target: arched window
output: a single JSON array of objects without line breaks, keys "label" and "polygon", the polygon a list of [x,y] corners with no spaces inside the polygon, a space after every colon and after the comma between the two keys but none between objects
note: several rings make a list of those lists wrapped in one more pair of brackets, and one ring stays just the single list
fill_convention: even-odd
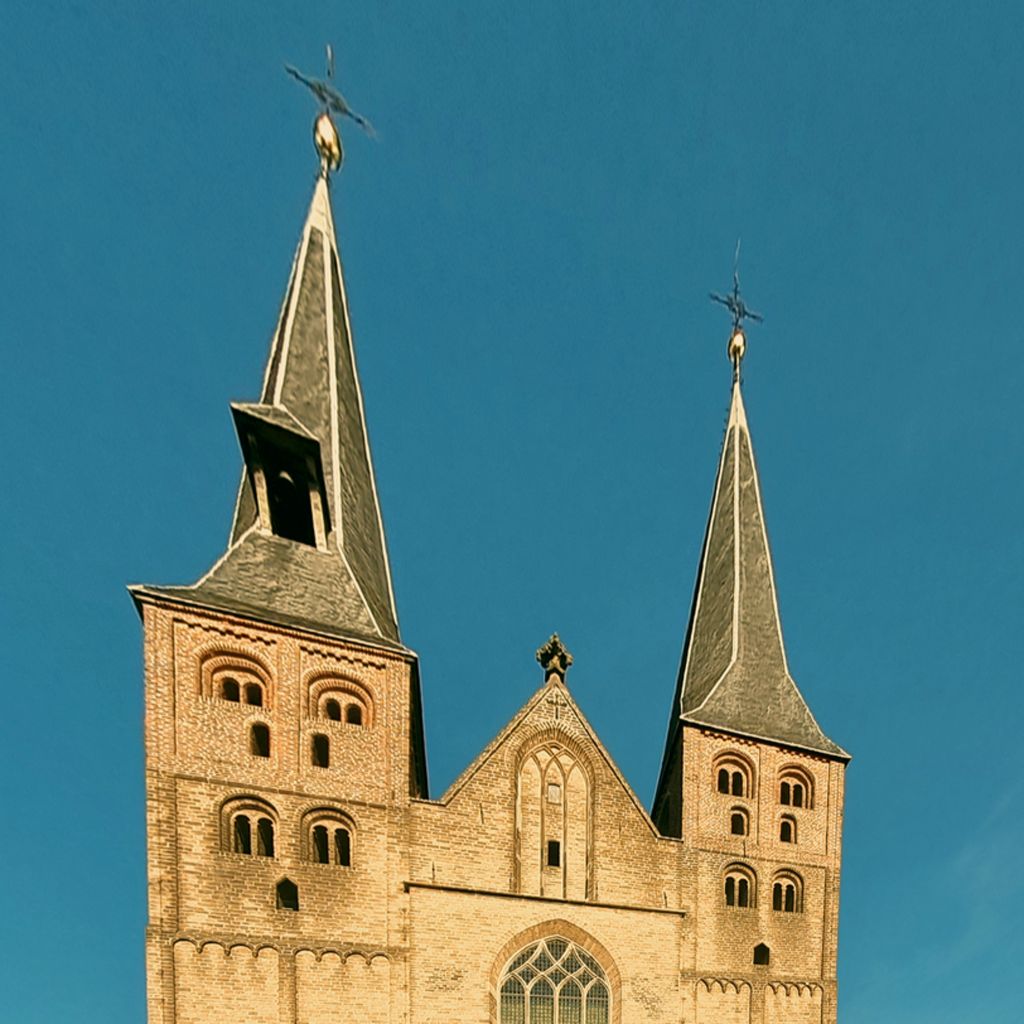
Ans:
[{"label": "arched window", "polygon": [[753,956],[753,961],[754,965],[766,966],[770,964],[770,949],[766,944],[760,943],[754,947]]},{"label": "arched window", "polygon": [[534,944],[519,952],[506,966],[499,984],[499,1024],[607,1024],[610,1020],[611,998],[610,988],[604,971],[594,958],[570,941],[559,937],[550,937]]},{"label": "arched window", "polygon": [[744,908],[756,906],[756,877],[750,869],[742,865],[732,865],[727,869],[724,879],[724,893],[726,906]]},{"label": "arched window", "polygon": [[350,824],[334,812],[319,812],[311,816],[307,825],[308,831],[307,858],[315,863],[328,864],[344,867],[352,867],[352,830]]},{"label": "arched window", "polygon": [[780,829],[779,838],[781,843],[796,843],[797,839],[796,821],[791,815],[784,815],[780,822]]},{"label": "arched window", "polygon": [[725,754],[715,760],[715,787],[718,793],[741,797],[749,797],[753,795],[753,770],[745,758],[738,754]]},{"label": "arched window", "polygon": [[275,813],[269,805],[254,798],[243,798],[229,802],[223,809],[223,848],[239,854],[272,858],[275,854]]},{"label": "arched window", "polygon": [[270,744],[270,731],[268,726],[263,723],[255,723],[251,726],[250,733],[250,753],[254,756],[264,758],[269,758],[271,749]]},{"label": "arched window", "polygon": [[813,804],[813,786],[811,777],[801,769],[791,767],[783,770],[780,776],[779,791],[779,800],[780,804],[797,808],[811,808]]},{"label": "arched window", "polygon": [[325,768],[329,767],[329,739],[326,735],[320,734],[313,734],[311,741],[311,754],[312,766]]},{"label": "arched window", "polygon": [[745,836],[749,834],[749,820],[746,811],[740,808],[733,808],[730,814],[730,832],[732,835]]},{"label": "arched window", "polygon": [[276,904],[278,909],[283,909],[293,911],[299,911],[299,897],[297,885],[289,879],[285,878],[278,882],[276,888]]},{"label": "arched window", "polygon": [[232,651],[218,651],[214,650],[202,657],[199,664],[200,693],[204,696],[237,705],[248,705],[252,707],[265,707],[270,705],[270,676],[265,666],[252,658]]},{"label": "arched window", "polygon": [[802,912],[802,882],[798,875],[790,872],[785,872],[777,875],[773,883],[772,896],[772,907],[773,911],[788,913]]},{"label": "arched window", "polygon": [[308,700],[308,716],[345,724],[369,727],[373,725],[373,704],[371,692],[362,683],[346,678],[331,676],[317,676],[309,683]]}]

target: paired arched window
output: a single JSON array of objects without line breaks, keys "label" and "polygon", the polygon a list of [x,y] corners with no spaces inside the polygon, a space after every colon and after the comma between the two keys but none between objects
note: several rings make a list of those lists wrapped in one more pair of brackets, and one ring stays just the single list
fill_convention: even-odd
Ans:
[{"label": "paired arched window", "polygon": [[611,991],[604,970],[593,957],[570,941],[560,937],[550,937],[521,950],[505,967],[499,985],[499,1024],[606,1024],[610,1021]]},{"label": "paired arched window", "polygon": [[802,912],[802,903],[803,897],[802,882],[799,876],[791,872],[779,872],[773,881],[772,896],[772,907],[773,911],[788,913]]},{"label": "paired arched window", "polygon": [[372,723],[372,700],[368,691],[362,686],[354,682],[330,677],[324,677],[312,683],[310,691],[309,715],[328,721],[368,728]]},{"label": "paired arched window", "polygon": [[726,871],[724,878],[724,893],[726,906],[744,908],[756,906],[756,877],[753,871],[744,865],[731,865]]},{"label": "paired arched window", "polygon": [[200,684],[203,695],[234,704],[255,707],[264,707],[269,704],[268,695],[269,676],[264,666],[252,659],[232,652],[217,653],[213,652],[203,658],[200,665]]},{"label": "paired arched window", "polygon": [[726,755],[717,759],[714,766],[716,790],[722,794],[743,797],[749,797],[753,795],[753,772],[746,760],[736,755]]},{"label": "paired arched window", "polygon": [[797,843],[797,827],[795,819],[790,815],[783,815],[780,821],[779,841],[783,843]]},{"label": "paired arched window", "polygon": [[353,863],[353,827],[351,822],[339,812],[329,809],[323,809],[307,814],[305,819],[306,843],[305,856],[307,860],[321,864],[331,864],[342,867],[351,867]]},{"label": "paired arched window", "polygon": [[779,801],[781,805],[799,808],[811,808],[813,804],[813,785],[810,776],[799,768],[787,768],[780,774],[779,789]]},{"label": "paired arched window", "polygon": [[271,858],[275,856],[275,813],[268,803],[255,799],[230,801],[223,809],[223,821],[224,847],[234,853]]},{"label": "paired arched window", "polygon": [[730,813],[730,834],[738,836],[747,836],[749,833],[749,817],[746,811],[741,808],[733,808]]}]

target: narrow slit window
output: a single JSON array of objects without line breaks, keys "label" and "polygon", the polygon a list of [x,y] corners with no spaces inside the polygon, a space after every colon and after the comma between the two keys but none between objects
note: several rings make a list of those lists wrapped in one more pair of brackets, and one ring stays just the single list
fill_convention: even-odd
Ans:
[{"label": "narrow slit window", "polygon": [[546,863],[548,867],[561,867],[561,845],[559,840],[549,840],[547,843],[547,858]]},{"label": "narrow slit window", "polygon": [[351,837],[349,831],[344,828],[337,828],[334,835],[336,860],[339,865],[347,867],[351,866]]},{"label": "narrow slit window", "polygon": [[252,725],[250,733],[250,753],[254,756],[264,758],[270,758],[270,731],[268,725],[261,723],[256,723]]},{"label": "narrow slit window", "polygon": [[318,825],[312,829],[312,838],[313,858],[316,863],[324,864],[329,863],[328,834],[326,826]]},{"label": "narrow slit window", "polygon": [[750,907],[750,887],[748,879],[744,877],[740,877],[738,881],[737,890],[737,906],[742,907]]},{"label": "narrow slit window", "polygon": [[725,898],[727,906],[735,906],[736,902],[736,879],[732,876],[728,876],[725,880]]},{"label": "narrow slit window", "polygon": [[322,734],[316,734],[312,736],[311,746],[312,766],[323,768],[329,768],[329,740],[327,736]]},{"label": "narrow slit window", "polygon": [[257,855],[271,858],[275,856],[274,846],[274,828],[273,823],[269,818],[261,817],[257,824]]},{"label": "narrow slit window", "polygon": [[251,855],[252,851],[252,838],[251,823],[248,816],[240,814],[235,817],[233,824],[233,841],[232,846],[233,852],[242,854]]}]

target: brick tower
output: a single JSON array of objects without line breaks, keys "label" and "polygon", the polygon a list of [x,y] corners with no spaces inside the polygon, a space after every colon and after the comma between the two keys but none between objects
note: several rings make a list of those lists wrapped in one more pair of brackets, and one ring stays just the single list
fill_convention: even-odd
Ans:
[{"label": "brick tower", "polygon": [[694,889],[695,980],[717,972],[733,980],[732,986],[697,984],[698,1021],[706,1018],[700,1006],[750,1003],[750,1019],[770,1021],[835,1021],[835,988],[844,774],[849,755],[824,735],[788,671],[759,484],[738,372],[746,342],[737,322],[730,350],[734,361],[732,398],[654,807],[654,818],[662,834],[683,837],[689,851]]},{"label": "brick tower", "polygon": [[144,620],[149,911],[146,942],[149,1024],[655,1024],[834,1024],[840,842],[845,753],[823,735],[788,673],[759,489],[736,365],[731,407],[653,816],[637,797],[591,727],[566,680],[573,659],[556,635],[536,653],[543,673],[522,708],[441,796],[429,797],[417,658],[400,637],[331,205],[330,173],[341,159],[338,137],[325,113],[316,124],[322,163],[278,319],[259,402],[231,405],[244,465],[227,550],[192,586],[133,586],[130,591]]}]

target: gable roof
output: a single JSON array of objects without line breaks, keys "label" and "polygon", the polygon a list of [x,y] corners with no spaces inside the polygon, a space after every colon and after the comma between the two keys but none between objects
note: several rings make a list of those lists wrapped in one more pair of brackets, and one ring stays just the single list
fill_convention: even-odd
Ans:
[{"label": "gable roof", "polygon": [[566,711],[572,714],[587,740],[591,743],[597,754],[613,775],[643,820],[655,835],[660,835],[649,814],[608,752],[574,699],[567,686],[556,676],[549,676],[547,681],[534,693],[490,742],[456,778],[436,803],[449,804],[479,770],[492,758],[497,751],[522,729],[542,701],[549,699],[562,702],[560,714]]}]

